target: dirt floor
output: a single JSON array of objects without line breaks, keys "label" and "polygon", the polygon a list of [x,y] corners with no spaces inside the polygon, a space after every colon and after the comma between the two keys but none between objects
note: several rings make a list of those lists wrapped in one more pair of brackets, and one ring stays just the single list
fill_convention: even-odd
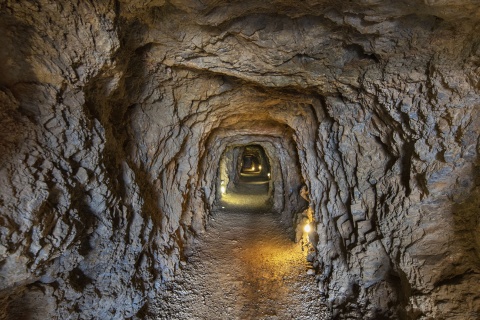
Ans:
[{"label": "dirt floor", "polygon": [[300,243],[296,244],[289,238],[276,215],[268,211],[266,204],[267,196],[261,192],[262,186],[257,184],[254,188],[247,187],[243,193],[231,194],[224,198],[219,210],[213,213],[208,230],[199,239],[193,254],[182,272],[175,281],[167,284],[167,289],[158,300],[156,306],[152,306],[150,319],[331,319],[325,306],[321,303],[314,275],[308,274],[309,265],[306,261],[306,255]]}]

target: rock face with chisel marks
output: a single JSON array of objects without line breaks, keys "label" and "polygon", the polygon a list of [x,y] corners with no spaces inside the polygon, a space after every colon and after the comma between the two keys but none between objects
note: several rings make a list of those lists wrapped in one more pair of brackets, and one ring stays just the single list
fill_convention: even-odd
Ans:
[{"label": "rock face with chisel marks", "polygon": [[301,189],[306,186],[316,236],[312,238],[320,299],[328,302],[336,318],[373,319],[477,319],[480,315],[479,125],[480,11],[476,0],[444,1],[355,1],[312,0],[238,1],[112,1],[78,2],[40,0],[0,3],[0,319],[27,318],[142,318],[149,302],[181,269],[196,235],[203,232],[219,193],[219,167],[224,155],[237,146],[261,145],[271,163],[273,205],[293,231],[304,217]]}]

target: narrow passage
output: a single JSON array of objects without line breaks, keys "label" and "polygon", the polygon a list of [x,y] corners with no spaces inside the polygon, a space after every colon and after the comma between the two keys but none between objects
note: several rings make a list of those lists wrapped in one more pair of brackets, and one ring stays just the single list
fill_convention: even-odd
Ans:
[{"label": "narrow passage", "polygon": [[[224,208],[213,213],[207,232],[199,238],[194,252],[184,269],[175,282],[170,283],[162,298],[158,302],[155,319],[329,319],[326,308],[320,301],[314,275],[307,275],[308,265],[300,244],[296,244],[288,237],[276,215],[265,211],[266,196],[259,193],[252,199],[251,194],[255,192],[255,187],[226,198],[228,203]],[[257,189],[263,188],[257,183]]]}]

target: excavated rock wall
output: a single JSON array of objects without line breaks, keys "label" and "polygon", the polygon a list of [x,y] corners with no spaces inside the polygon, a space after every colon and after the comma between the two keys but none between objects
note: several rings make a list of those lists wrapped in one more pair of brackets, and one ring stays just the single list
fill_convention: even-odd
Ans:
[{"label": "excavated rock wall", "polygon": [[[216,152],[216,150],[227,150],[228,146],[257,144],[263,147],[268,158],[274,160],[270,162],[271,169],[270,192],[272,196],[272,207],[273,211],[281,213],[287,228],[293,228],[296,214],[304,208],[305,204],[300,195],[299,191],[304,183],[299,168],[299,162],[294,143],[292,139],[286,133],[284,126],[275,126],[271,127],[267,124],[260,122],[252,121],[248,122],[243,122],[239,124],[240,128],[230,128],[216,132],[205,148],[209,151],[202,160],[203,169],[198,172],[204,173],[206,183],[203,183],[199,186],[201,190],[210,196],[206,201],[210,209],[214,208],[216,201],[221,198],[219,177],[217,175],[218,167],[217,163],[221,162],[221,156],[224,152]],[[211,187],[217,183],[216,192]],[[263,132],[257,132],[258,128]],[[235,171],[238,168],[231,168]]]},{"label": "excavated rock wall", "polygon": [[219,1],[115,1],[75,2],[42,0],[0,3],[0,58],[0,148],[0,318],[110,318],[143,317],[146,304],[180,268],[188,256],[195,235],[204,231],[218,192],[218,167],[223,151],[234,145],[261,144],[271,160],[274,205],[294,229],[302,207],[301,187],[306,184],[315,221],[314,256],[320,298],[325,299],[337,318],[476,319],[480,315],[479,278],[480,240],[479,138],[480,10],[475,0],[385,2],[372,1],[342,2],[322,0],[297,3],[285,0],[268,3],[253,0],[234,3]]}]

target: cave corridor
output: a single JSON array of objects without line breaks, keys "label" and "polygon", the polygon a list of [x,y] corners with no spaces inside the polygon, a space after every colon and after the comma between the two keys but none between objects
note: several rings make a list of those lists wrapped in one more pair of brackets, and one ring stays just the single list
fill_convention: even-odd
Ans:
[{"label": "cave corridor", "polygon": [[0,0],[0,320],[21,319],[426,319],[480,320],[480,8],[479,0],[271,0],[109,0],[87,1],[45,0]]}]

